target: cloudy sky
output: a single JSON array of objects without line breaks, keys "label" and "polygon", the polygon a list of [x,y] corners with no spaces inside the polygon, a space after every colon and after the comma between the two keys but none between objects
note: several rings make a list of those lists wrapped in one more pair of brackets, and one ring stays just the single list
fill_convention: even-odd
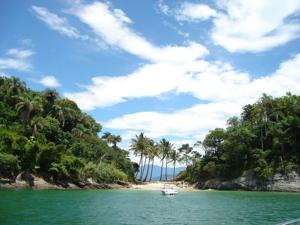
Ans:
[{"label": "cloudy sky", "polygon": [[119,134],[123,137],[122,147],[126,147],[133,135],[143,131],[149,136],[158,140],[163,137],[167,138],[178,144],[185,142],[192,143],[203,138],[208,131],[217,127],[225,127],[227,118],[240,114],[242,105],[254,102],[264,93],[279,97],[288,91],[300,95],[300,0],[199,0],[195,1],[169,0],[116,0],[108,1],[60,0],[0,0],[0,73],[7,76],[14,75],[19,76],[33,89],[42,90],[48,87],[57,89],[61,95],[74,100],[80,107],[103,125],[103,130]]}]

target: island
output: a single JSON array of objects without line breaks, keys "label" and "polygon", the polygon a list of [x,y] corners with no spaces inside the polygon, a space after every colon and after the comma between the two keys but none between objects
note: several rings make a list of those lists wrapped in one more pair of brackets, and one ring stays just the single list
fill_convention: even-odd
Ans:
[{"label": "island", "polygon": [[[177,148],[169,141],[164,138],[157,142],[141,133],[135,136],[131,141],[128,151],[120,148],[118,144],[123,139],[118,135],[114,135],[109,132],[101,132],[102,126],[90,116],[80,110],[76,103],[66,98],[61,98],[55,89],[47,89],[43,91],[34,91],[27,87],[25,83],[16,77],[0,77],[0,188],[20,188],[53,189],[76,188],[105,188],[128,187],[156,180],[168,182],[172,181],[179,186],[185,182],[187,186],[199,189],[274,191],[289,191],[296,192],[300,191],[299,167],[300,163],[300,97],[289,93],[284,96],[276,98],[264,95],[255,103],[244,106],[240,117],[228,118],[227,128],[217,128],[209,132],[203,140],[197,142],[193,145],[183,144]],[[155,178],[153,172],[155,161],[160,162],[159,171],[159,176]],[[138,163],[132,162],[129,156],[129,151],[140,159]],[[186,166],[183,171],[176,171],[178,164]]]}]

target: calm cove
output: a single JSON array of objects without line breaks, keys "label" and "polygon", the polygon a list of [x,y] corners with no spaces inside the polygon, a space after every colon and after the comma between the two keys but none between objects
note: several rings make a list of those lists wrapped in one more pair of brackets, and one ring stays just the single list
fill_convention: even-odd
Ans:
[{"label": "calm cove", "polygon": [[166,225],[219,225],[223,224],[242,225],[256,224],[263,225],[276,224],[286,221],[296,219],[300,217],[300,193],[240,192],[207,191],[181,192],[173,197],[162,196],[159,191],[123,190],[95,190],[73,191],[41,191],[19,190],[2,190],[0,193],[0,224],[7,225],[92,225],[147,225],[145,224]]}]

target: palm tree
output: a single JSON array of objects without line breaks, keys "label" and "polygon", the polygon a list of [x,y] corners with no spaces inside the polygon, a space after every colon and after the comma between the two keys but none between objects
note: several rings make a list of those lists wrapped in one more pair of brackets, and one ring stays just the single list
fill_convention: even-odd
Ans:
[{"label": "palm tree", "polygon": [[131,140],[130,149],[132,152],[133,150],[134,155],[139,156],[140,156],[139,163],[139,170],[135,175],[135,178],[138,174],[138,172],[140,172],[140,177],[142,177],[142,172],[143,159],[146,152],[146,138],[143,133],[139,133],[141,134],[134,136],[136,137]]},{"label": "palm tree", "polygon": [[148,161],[147,169],[145,177],[143,181],[144,183],[147,180],[148,176],[149,169],[150,165],[150,163],[155,146],[154,141],[151,139],[147,138],[146,141],[146,150]]},{"label": "palm tree", "polygon": [[186,165],[187,167],[190,161],[190,153],[191,153],[193,149],[194,148],[188,145],[190,144],[182,144],[182,146],[178,149],[181,154],[182,154],[182,158]]},{"label": "palm tree", "polygon": [[121,136],[119,135],[112,135],[112,140],[113,148],[116,149],[117,149],[117,143],[121,142],[122,140]]},{"label": "palm tree", "polygon": [[103,138],[108,144],[112,144],[113,148],[116,149],[117,149],[117,143],[121,142],[122,140],[122,139],[120,135],[114,135],[109,132],[105,132],[102,136],[102,140]]},{"label": "palm tree", "polygon": [[32,136],[34,137],[39,129],[43,129],[44,128],[43,119],[44,121],[43,117],[33,117],[33,118],[30,122],[30,124],[32,128]]},{"label": "palm tree", "polygon": [[158,157],[159,155],[159,145],[157,144],[155,144],[152,150],[152,153],[150,157],[152,162],[151,167],[151,171],[149,181],[150,183],[152,179],[152,174],[153,170],[154,162],[155,157]]},{"label": "palm tree", "polygon": [[64,127],[65,121],[65,117],[63,107],[62,107],[59,105],[55,105],[57,104],[53,105],[52,109],[50,113],[53,116],[60,122],[61,127]]},{"label": "palm tree", "polygon": [[180,159],[180,154],[177,150],[176,152],[176,149],[173,149],[170,154],[171,162],[173,162],[173,180],[175,179],[175,175],[176,161],[177,163]]},{"label": "palm tree", "polygon": [[78,125],[74,128],[72,130],[73,135],[76,137],[81,138],[86,132],[86,131],[85,127],[81,124],[79,125]]},{"label": "palm tree", "polygon": [[56,102],[55,101],[59,96],[58,92],[54,89],[46,89],[43,93],[43,95],[46,100],[48,104],[52,105]]},{"label": "palm tree", "polygon": [[110,143],[110,138],[112,134],[109,132],[105,132],[102,136],[101,138],[107,142],[108,143]]},{"label": "palm tree", "polygon": [[168,163],[171,162],[173,162],[171,161],[173,160],[169,161],[171,153],[174,149],[173,143],[172,145],[169,141],[166,149],[166,157],[165,161],[166,159],[165,170],[165,180],[168,180]]},{"label": "palm tree", "polygon": [[15,107],[17,111],[17,112],[21,117],[24,123],[24,126],[26,126],[31,120],[34,113],[35,112],[39,112],[43,111],[42,102],[40,97],[38,96],[36,96],[32,97],[32,96],[28,94],[24,94],[18,98],[18,102]]},{"label": "palm tree", "polygon": [[164,143],[167,141],[164,139],[162,139],[159,144],[159,154],[161,162],[161,166],[160,179],[161,182],[162,178],[163,172],[164,162],[165,156],[165,152],[163,146],[164,146],[163,142]]},{"label": "palm tree", "polygon": [[51,115],[57,119],[60,123],[61,128],[63,128],[65,127],[66,119],[71,119],[75,118],[75,111],[72,109],[68,107],[60,105],[61,104],[54,104],[51,109],[50,114]]},{"label": "palm tree", "polygon": [[165,178],[167,181],[167,167],[169,154],[171,150],[173,147],[171,143],[165,139],[163,138],[160,142],[159,147],[160,145],[160,152],[161,164],[162,162],[161,167],[161,171],[160,180],[162,180],[162,176],[164,164],[164,160],[166,162],[165,165]]},{"label": "palm tree", "polygon": [[49,111],[50,113],[55,102],[59,95],[55,89],[47,89],[43,92],[44,106],[45,110],[44,113],[45,116],[49,114]]},{"label": "palm tree", "polygon": [[13,76],[12,78],[11,76],[10,87],[9,85],[9,90],[11,94],[12,95],[16,95],[18,94],[25,89],[25,83],[18,78]]}]

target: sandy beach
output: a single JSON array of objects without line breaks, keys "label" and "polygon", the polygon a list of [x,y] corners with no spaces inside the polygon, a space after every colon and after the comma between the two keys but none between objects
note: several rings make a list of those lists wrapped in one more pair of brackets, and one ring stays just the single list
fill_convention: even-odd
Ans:
[{"label": "sandy beach", "polygon": [[186,183],[178,182],[169,182],[157,181],[155,182],[148,182],[140,184],[133,184],[130,188],[130,189],[139,190],[147,190],[160,191],[163,189],[164,185],[167,185],[172,188],[176,190],[181,192],[184,191],[200,191],[192,186]]}]

